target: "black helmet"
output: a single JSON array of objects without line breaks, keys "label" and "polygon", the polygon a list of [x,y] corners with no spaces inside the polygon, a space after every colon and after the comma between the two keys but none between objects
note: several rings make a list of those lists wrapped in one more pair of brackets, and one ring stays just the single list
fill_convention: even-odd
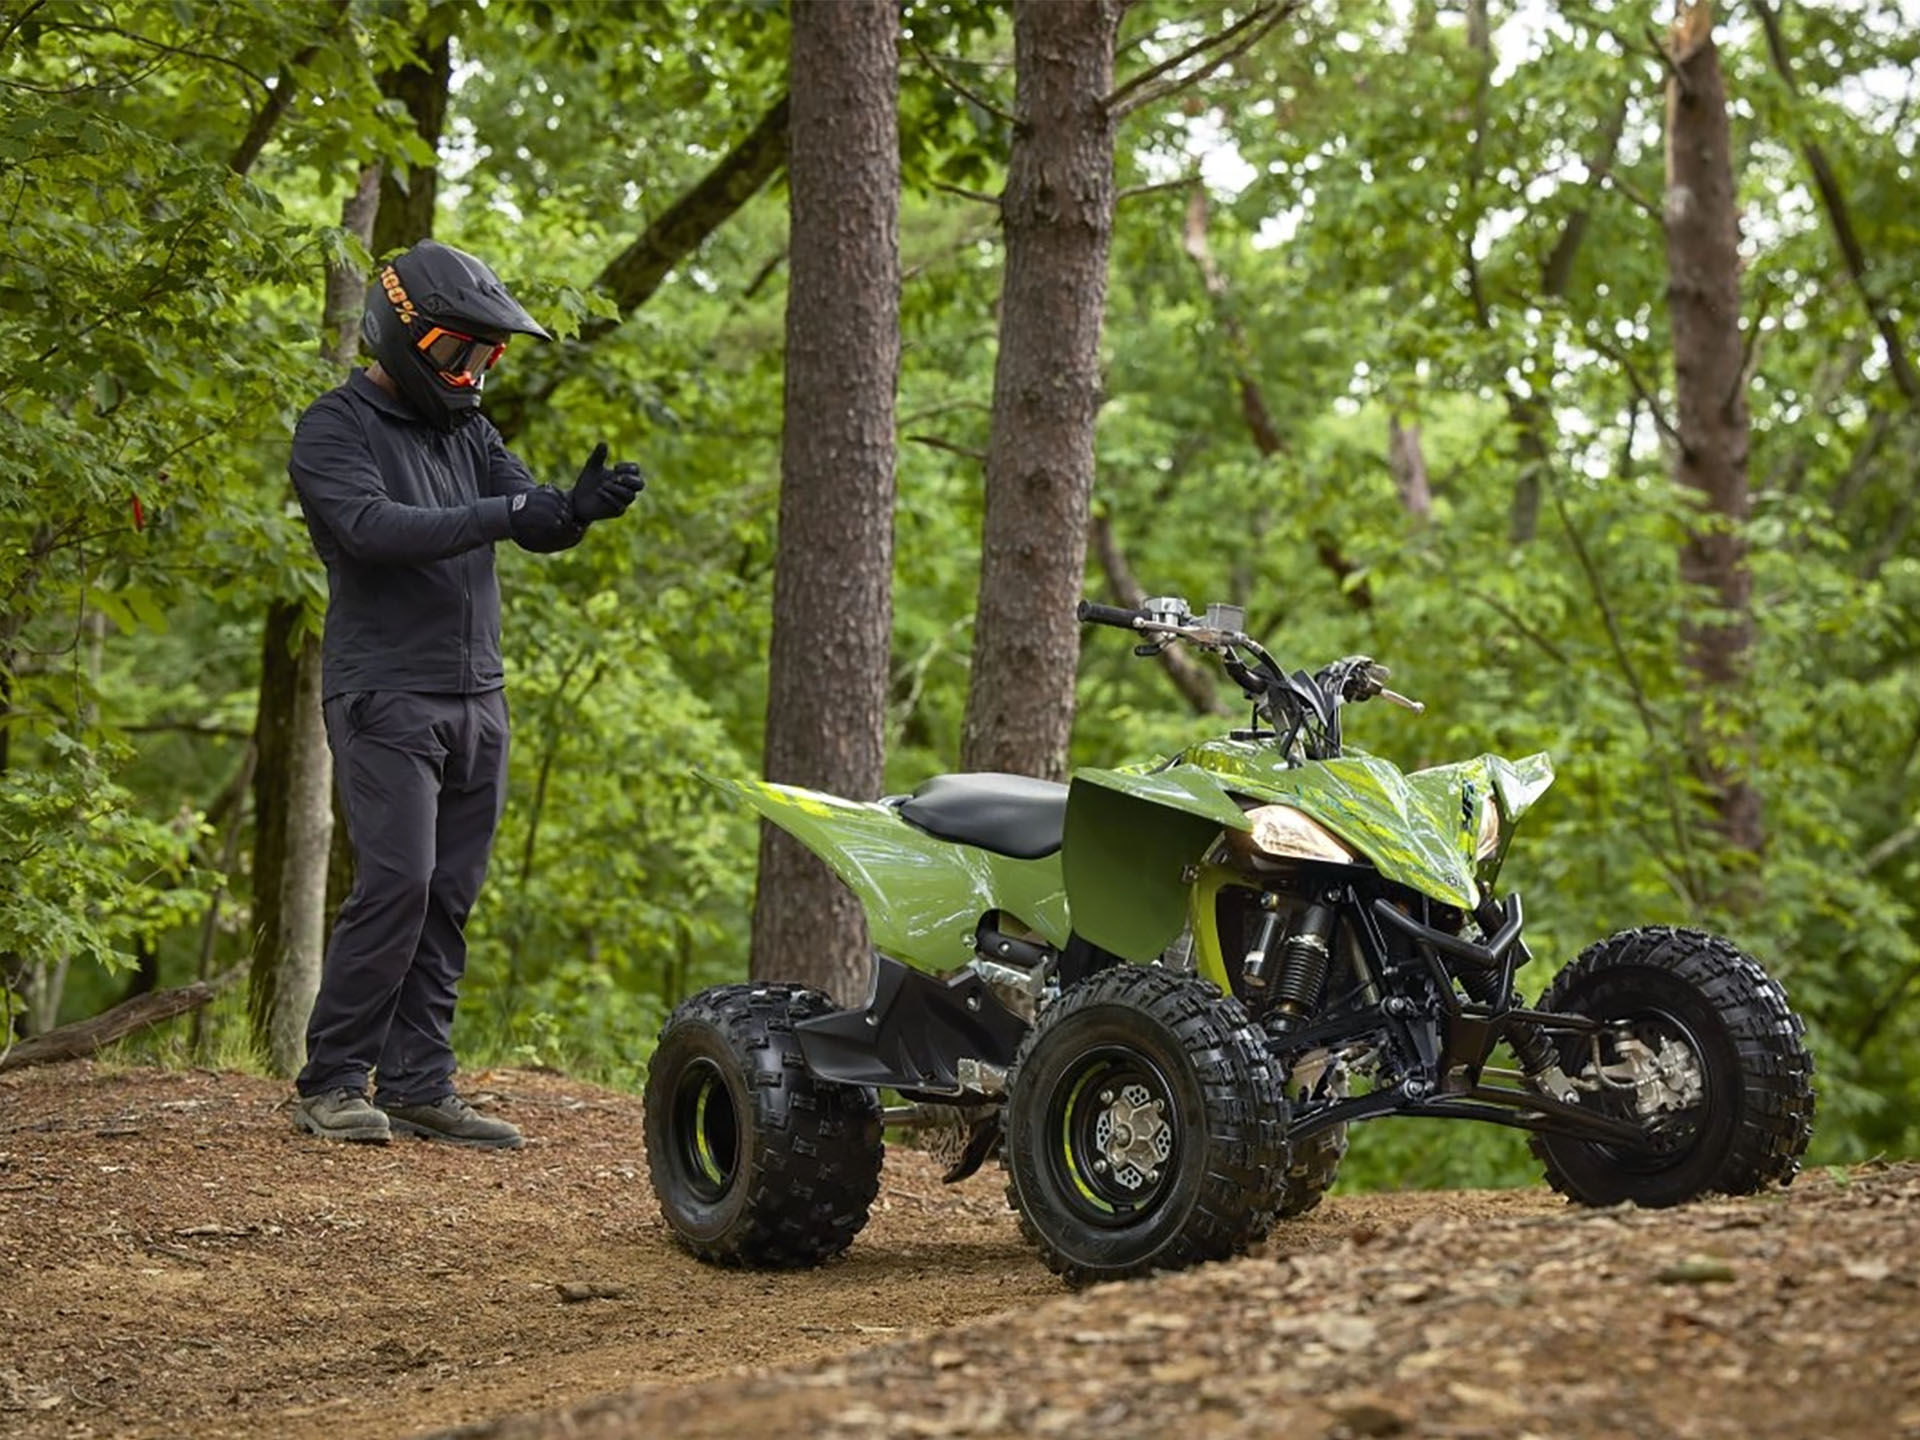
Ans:
[{"label": "black helmet", "polygon": [[367,345],[413,409],[430,424],[448,431],[477,414],[487,373],[513,333],[553,339],[509,293],[495,272],[475,256],[427,239],[399,255],[381,269],[365,304],[362,333]]}]

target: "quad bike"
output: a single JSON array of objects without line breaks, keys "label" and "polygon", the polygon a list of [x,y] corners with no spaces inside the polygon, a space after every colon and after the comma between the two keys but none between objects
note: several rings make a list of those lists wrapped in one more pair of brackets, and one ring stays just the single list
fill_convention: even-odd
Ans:
[{"label": "quad bike", "polygon": [[[1494,889],[1518,820],[1552,782],[1546,755],[1511,762],[1491,755],[1411,773],[1342,746],[1343,709],[1378,698],[1421,709],[1385,687],[1388,672],[1363,655],[1289,674],[1243,630],[1243,611],[1164,598],[1130,611],[1083,603],[1081,620],[1133,631],[1145,656],[1182,642],[1214,654],[1253,704],[1253,724],[1148,766],[1079,769],[1069,785],[999,774],[939,775],[909,795],[866,804],[772,783],[715,780],[815,851],[863,901],[876,951],[871,997],[855,1010],[792,984],[723,985],[686,1000],[664,1026],[645,1092],[651,1182],[678,1240],[707,1261],[763,1267],[815,1265],[849,1246],[877,1193],[884,1125],[963,1115],[969,1140],[947,1177],[961,1179],[999,1150],[1023,1230],[1050,1267],[1077,1285],[1237,1254],[1283,1217],[1307,1211],[1334,1180],[1351,1122],[1390,1115],[1490,1121],[1527,1130],[1552,1186],[1585,1205],[1672,1206],[1708,1192],[1747,1193],[1792,1178],[1810,1135],[1814,1098],[1803,1026],[1777,983],[1729,941],[1687,928],[1629,929],[1585,949],[1529,1007],[1513,984],[1528,955],[1520,895]],[[1518,1068],[1490,1064],[1503,1043]]]}]

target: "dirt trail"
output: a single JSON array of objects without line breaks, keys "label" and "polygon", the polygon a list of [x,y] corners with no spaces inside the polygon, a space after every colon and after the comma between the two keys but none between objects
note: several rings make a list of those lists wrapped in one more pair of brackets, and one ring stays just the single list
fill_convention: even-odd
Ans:
[{"label": "dirt trail", "polygon": [[[711,1271],[672,1247],[646,1189],[636,1100],[556,1077],[510,1071],[468,1078],[534,1138],[519,1154],[485,1154],[401,1141],[383,1150],[327,1145],[292,1133],[276,1086],[244,1076],[63,1067],[0,1080],[0,1432],[12,1436],[394,1436],[446,1429],[487,1437],[1044,1435],[1829,1436],[1920,1434],[1920,1166],[1807,1177],[1786,1193],[1665,1213],[1577,1211],[1541,1190],[1337,1198],[1245,1262],[1070,1296],[1022,1244],[993,1174],[947,1190],[922,1155],[890,1150],[880,1208],[848,1259],[807,1275]],[[606,1287],[614,1297],[569,1304],[557,1288],[570,1281]]]}]

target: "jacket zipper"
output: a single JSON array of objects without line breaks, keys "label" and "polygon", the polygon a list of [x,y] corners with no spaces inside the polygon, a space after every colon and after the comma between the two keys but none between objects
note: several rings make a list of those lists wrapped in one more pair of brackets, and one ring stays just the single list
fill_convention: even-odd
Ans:
[{"label": "jacket zipper", "polygon": [[[472,687],[471,642],[472,601],[471,590],[472,551],[459,555],[462,586],[461,647],[460,685],[464,692]],[[445,440],[437,435],[432,438],[436,468],[444,484],[442,504],[453,509],[459,502],[459,486],[443,450]]]}]

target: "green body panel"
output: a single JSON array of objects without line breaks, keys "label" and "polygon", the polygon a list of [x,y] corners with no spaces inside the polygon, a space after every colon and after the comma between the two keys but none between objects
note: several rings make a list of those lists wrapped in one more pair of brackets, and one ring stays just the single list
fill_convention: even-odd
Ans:
[{"label": "green body panel", "polygon": [[1075,773],[1069,795],[1064,842],[1064,872],[1074,931],[1093,944],[1133,961],[1146,962],[1156,958],[1187,924],[1188,867],[1202,855],[1224,827],[1246,829],[1248,824],[1237,805],[1205,776],[1176,768],[1150,773],[1087,769]]},{"label": "green body panel", "polygon": [[1228,887],[1255,888],[1248,878],[1225,866],[1204,865],[1189,893],[1189,922],[1194,940],[1193,963],[1196,972],[1213,983],[1224,994],[1231,993],[1231,985],[1219,932],[1217,902],[1221,892]]},{"label": "green body panel", "polygon": [[[1501,818],[1499,845],[1491,857],[1473,862],[1481,889],[1488,889],[1504,861],[1517,821],[1551,785],[1554,775],[1550,757],[1541,752],[1513,762],[1487,753],[1473,759],[1414,772],[1407,776],[1408,783],[1421,793],[1437,811],[1450,804],[1458,807],[1462,815],[1478,812],[1479,797],[1493,793]],[[1475,835],[1468,836],[1468,852],[1471,857]],[[1471,804],[1467,797],[1467,786],[1472,786]]]},{"label": "green body panel", "polygon": [[942,971],[967,963],[974,957],[973,933],[982,914],[997,909],[1027,926],[1053,946],[1064,946],[1070,930],[1059,853],[1036,860],[1020,860],[937,838],[906,824],[891,806],[850,801],[800,787],[708,777],[709,783],[744,800],[826,862],[860,900],[866,912],[872,945],[890,956],[927,970]]},{"label": "green body panel", "polygon": [[1478,812],[1465,806],[1465,785],[1492,786],[1503,811],[1503,847],[1513,819],[1533,802],[1551,780],[1551,766],[1543,754],[1516,763],[1490,756],[1406,775],[1389,762],[1354,752],[1335,760],[1290,767],[1272,745],[1215,739],[1184,752],[1180,763],[1202,770],[1228,790],[1259,800],[1288,804],[1315,819],[1373,863],[1384,876],[1448,904],[1471,911],[1481,896],[1480,880],[1491,877],[1473,861]]},{"label": "green body panel", "polygon": [[[1194,746],[1168,766],[1080,770],[1072,779],[1062,852],[1027,862],[933,837],[907,824],[887,805],[856,802],[792,786],[706,777],[719,788],[741,798],[824,860],[863,903],[875,947],[922,969],[945,971],[973,959],[973,930],[984,912],[999,910],[1058,948],[1073,934],[1129,960],[1149,963],[1191,924],[1196,970],[1225,991],[1229,983],[1215,918],[1220,888],[1248,882],[1226,867],[1200,864],[1223,830],[1251,829],[1237,797],[1292,806],[1321,823],[1389,878],[1445,903],[1471,911],[1499,869],[1516,821],[1552,783],[1552,766],[1545,754],[1512,761],[1490,755],[1407,774],[1385,761],[1359,753],[1293,767],[1269,744],[1222,739]],[[1475,861],[1480,795],[1494,794],[1502,820],[1498,852]]]}]

